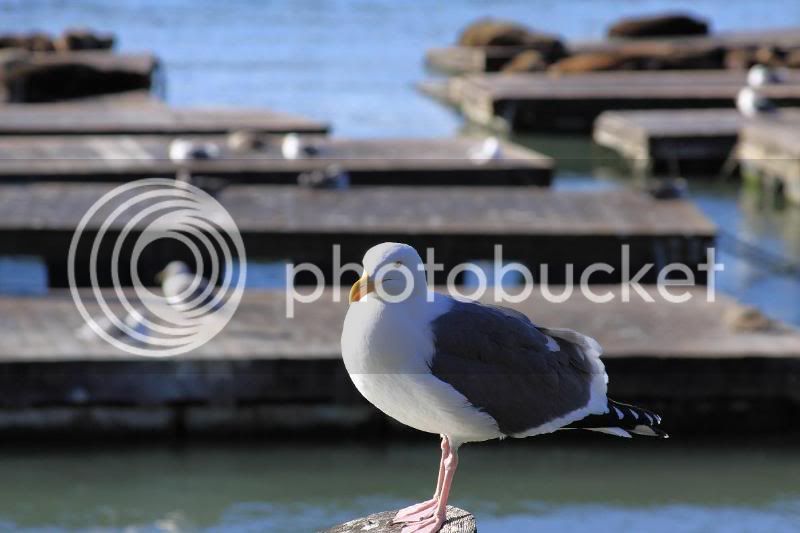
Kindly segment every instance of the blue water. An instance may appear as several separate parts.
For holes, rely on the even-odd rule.
[[[121,51],[154,51],[165,63],[168,101],[177,105],[238,105],[265,106],[330,121],[339,136],[450,136],[463,128],[459,117],[415,93],[412,84],[428,76],[421,62],[425,48],[449,44],[466,23],[485,14],[507,17],[574,39],[600,38],[606,25],[621,15],[682,8],[710,17],[717,31],[800,24],[800,1],[538,0],[453,1],[235,0],[0,0],[0,31],[40,29],[57,32],[68,26],[91,26],[117,33]],[[0,454],[0,531],[306,531],[429,496],[435,466],[436,443],[426,447],[398,444],[379,450],[346,444],[319,445],[309,449],[266,445],[251,449],[128,450],[32,451]],[[464,449],[453,501],[477,513],[482,531],[512,531],[783,532],[800,531],[800,464],[793,450],[718,445],[694,448],[677,443],[633,448],[623,441],[602,448],[560,448],[558,441],[542,446],[471,446]],[[691,194],[699,207],[728,233],[786,259],[800,263],[800,209],[764,207],[737,187],[692,186]],[[776,274],[768,263],[727,248],[721,252],[727,270],[719,277],[722,289],[780,319],[800,325],[800,279]],[[586,140],[530,139],[535,148],[559,156],[558,188],[630,187],[628,178],[610,177],[592,161]],[[43,289],[44,272],[36,261],[25,257],[21,263],[0,259],[0,292],[37,292]],[[281,284],[282,275],[269,265],[251,265],[251,288]]]

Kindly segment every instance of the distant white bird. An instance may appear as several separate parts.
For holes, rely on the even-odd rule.
[[[122,321],[128,329],[119,326],[106,316],[93,319],[94,327],[88,323],[85,324],[76,331],[76,337],[85,341],[95,341],[102,338],[94,328],[98,328],[114,339],[119,339],[130,345],[145,344],[146,338],[150,336],[150,331],[145,322],[145,314],[144,310],[133,309]]]
[[[757,88],[751,87],[744,87],[738,93],[736,101],[736,107],[742,115],[748,118],[753,118],[760,116],[772,114],[776,112],[777,108],[774,103],[765,96],[759,92]]]
[[[785,80],[783,76],[777,71],[764,65],[758,64],[751,67],[748,72],[747,79],[748,86],[753,87],[762,87],[768,85],[783,83]]]
[[[480,164],[499,159],[502,157],[502,145],[497,137],[491,136],[484,139],[482,143],[469,149],[468,157],[474,162]]]
[[[217,144],[210,142],[197,142],[181,138],[176,138],[169,144],[169,157],[171,161],[179,164],[195,160],[206,160],[219,158],[220,153],[220,149]]]
[[[336,165],[330,165],[323,170],[316,169],[308,172],[304,172],[298,175],[298,185],[309,188],[320,189],[345,189],[349,187],[350,183],[350,177],[347,171]]]
[[[320,154],[320,147],[309,140],[295,133],[291,133],[284,136],[281,145],[281,153],[284,158],[292,160],[308,157],[313,157]]]
[[[215,293],[214,289],[205,278],[200,278],[190,270],[187,264],[181,261],[172,261],[160,272],[156,276],[156,280],[160,282],[162,290],[168,304],[181,311],[197,309],[209,303],[214,299]],[[215,311],[223,304],[222,300],[212,306],[208,311]],[[193,282],[197,285],[192,289]]]
[[[443,526],[452,481],[458,464],[458,448],[465,443],[508,437],[521,438],[567,429],[585,429],[625,437],[636,435],[664,437],[659,416],[650,411],[610,400],[606,395],[608,378],[600,357],[602,349],[595,340],[572,330],[539,327],[523,314],[510,308],[458,300],[428,289],[423,262],[414,248],[400,243],[382,243],[370,249],[363,258],[364,274],[352,287],[341,339],[343,360],[352,381],[362,395],[384,413],[413,428],[441,436],[441,455],[437,486],[432,499],[399,511],[393,521],[406,524],[402,532],[434,533]]]
[[[230,133],[227,138],[228,147],[235,152],[239,153],[253,151],[263,149],[267,144],[265,139],[257,131],[249,130],[237,130]]]

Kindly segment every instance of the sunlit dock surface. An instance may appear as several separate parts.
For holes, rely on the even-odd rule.
[[[337,166],[347,172],[352,185],[550,185],[553,172],[553,159],[532,150],[506,142],[499,142],[499,155],[492,159],[475,161],[469,156],[481,148],[482,138],[398,139],[351,140],[312,136],[307,138],[318,154],[287,160],[281,154],[281,136],[263,135],[254,137],[264,146],[243,150],[230,147],[231,137],[224,135],[189,135],[182,138],[203,143],[214,143],[221,153],[215,159],[175,162],[169,159],[170,144],[176,137],[165,135],[103,135],[37,136],[0,136],[0,177],[15,180],[124,181],[156,176],[174,176],[178,169],[186,169],[201,176],[224,177],[236,181],[295,184],[300,173]],[[289,129],[291,125],[287,122],[283,127]],[[4,112],[0,108],[0,121]]]
[[[591,132],[594,120],[602,111],[615,110],[733,108],[738,91],[746,84],[746,71],[714,70],[689,70],[685,71],[623,71],[557,75],[549,73],[499,74],[471,75],[421,85],[420,89],[438,100],[445,100],[455,107],[468,119],[481,125],[502,130],[550,132]],[[765,87],[762,92],[778,106],[800,106],[800,72],[791,71],[786,83]]]
[[[107,134],[220,134],[239,129],[250,129],[268,133],[326,133],[330,127],[326,123],[286,113],[258,108],[224,107],[169,107],[157,100],[144,101],[132,99],[128,101],[109,97],[75,102],[37,104],[13,104],[0,106],[0,135],[76,135]]]
[[[233,428],[255,432],[289,429],[312,432],[326,427],[351,428],[384,420],[357,394],[340,360],[341,325],[347,308],[346,290],[335,303],[330,289],[326,289],[316,303],[295,303],[295,318],[288,319],[285,291],[246,292],[234,318],[215,339],[187,354],[166,358],[137,357],[99,340],[75,336],[84,323],[67,291],[54,291],[43,297],[0,297],[0,426],[8,430],[50,429],[127,430],[133,425],[144,431],[221,431]],[[536,324],[571,327],[595,337],[604,347],[606,365],[612,378],[608,394],[618,400],[638,401],[662,413],[669,432],[732,433],[790,428],[797,415],[797,393],[800,376],[800,333],[718,293],[715,302],[706,301],[706,288],[671,287],[670,292],[691,296],[685,303],[668,303],[654,287],[645,287],[656,302],[646,302],[633,291],[629,302],[623,302],[619,286],[591,286],[596,295],[609,291],[615,298],[609,303],[594,303],[577,289],[564,303],[547,302],[537,287],[523,304],[506,304],[528,314]],[[87,291],[84,295],[89,315],[98,318],[104,316]],[[111,309],[124,316],[110,292],[106,292]],[[562,294],[563,287],[550,286],[552,294]]]
[[[607,262],[613,269],[612,273],[595,272],[592,282],[618,281],[622,274],[622,245],[629,245],[630,267],[635,271],[650,262],[654,265],[641,280],[654,283],[659,269],[671,262],[684,262],[702,284],[706,277],[699,267],[707,262],[706,249],[713,244],[716,227],[688,200],[658,201],[645,194],[628,191],[558,191],[537,187],[378,187],[356,187],[345,190],[315,190],[294,186],[231,185],[215,193],[219,203],[228,210],[242,235],[249,259],[312,262],[328,278],[334,267],[333,245],[341,245],[341,262],[360,262],[363,252],[379,241],[406,242],[423,252],[433,246],[436,260],[446,267],[436,276],[444,283],[446,271],[460,263],[495,257],[495,245],[502,245],[505,260],[521,262],[538,273],[540,264],[547,263],[550,283],[563,282],[569,262],[578,275],[595,262]],[[75,228],[91,205],[114,187],[107,184],[32,183],[0,186],[0,254],[40,256],[47,263],[51,286],[67,287],[66,259]],[[137,263],[143,279],[151,279],[164,265],[165,258],[182,257],[188,252],[182,244],[161,238],[144,249]],[[122,245],[119,260],[126,265],[132,254],[132,238]],[[126,213],[109,226],[113,237],[131,217]],[[84,230],[88,240],[101,228],[98,220],[91,220]],[[108,212],[132,196],[130,192],[117,196],[107,204]],[[88,261],[89,245],[76,248],[76,261]],[[88,273],[78,271],[78,284],[88,284]],[[142,221],[133,225],[133,235],[147,225]],[[101,275],[98,282],[108,284],[111,280]],[[128,273],[120,273],[124,284]]]

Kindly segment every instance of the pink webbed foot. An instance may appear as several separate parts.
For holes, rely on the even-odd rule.
[[[435,498],[402,509],[397,513],[393,519],[393,523],[406,523],[417,522],[426,518],[433,516],[435,508],[438,502]]]
[[[442,527],[446,520],[445,513],[437,514],[417,523],[410,524],[402,529],[401,533],[437,533]]]

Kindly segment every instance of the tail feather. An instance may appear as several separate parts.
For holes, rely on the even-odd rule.
[[[590,415],[565,427],[568,428],[583,429],[607,433],[619,436],[630,437],[634,435],[662,438],[668,438],[668,434],[659,427],[661,423],[661,416],[651,411],[608,399],[608,410],[605,414]]]

